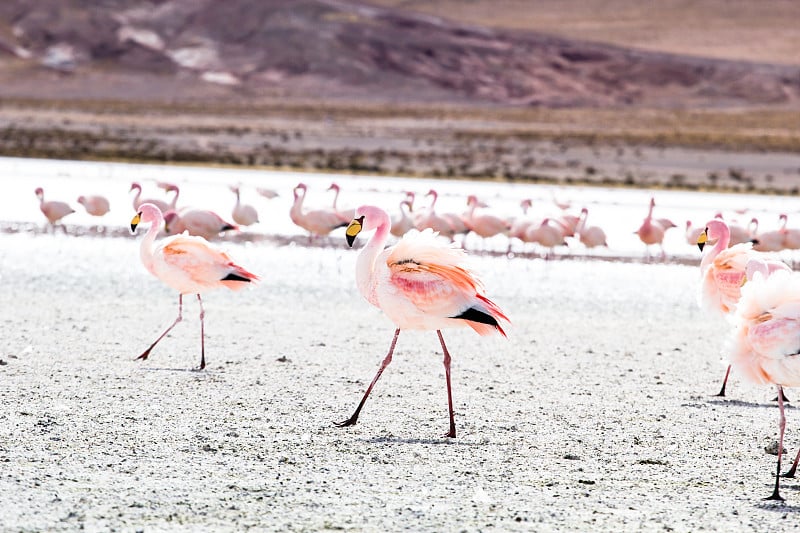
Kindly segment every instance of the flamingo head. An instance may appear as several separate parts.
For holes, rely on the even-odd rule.
[[[77,202],[85,206],[86,200],[85,196],[82,195],[77,198]]]
[[[785,223],[788,219],[787,213],[786,215],[785,213],[779,215],[779,222],[783,222]]]
[[[706,244],[717,240],[724,236],[729,237],[730,233],[728,226],[724,221],[717,219],[713,219],[708,221],[704,230],[698,237],[697,244],[700,250],[702,251]]]
[[[340,190],[340,186],[334,182],[333,181],[326,191],[334,190],[338,192]]]
[[[293,189],[294,197],[296,200],[300,195],[299,191],[302,190],[304,196],[307,190],[307,185],[301,182]]]
[[[650,202],[650,204],[649,204],[651,208],[655,206],[655,202],[654,197],[651,197]]]
[[[233,193],[238,194],[239,194],[240,190],[240,187],[237,185],[231,185],[229,188]]]
[[[35,189],[35,193],[37,197],[37,198],[42,199],[43,197],[43,189],[40,187],[39,187]]]
[[[373,230],[383,226],[387,226],[390,224],[388,214],[380,208],[368,205],[364,205],[356,209],[353,220],[349,224],[346,229],[346,239],[349,246],[352,247],[356,237],[360,232]]]
[[[406,196],[406,201],[408,201],[413,205],[416,196],[415,192],[411,191],[403,191]]]
[[[525,199],[520,202],[520,206],[523,210],[524,212],[528,209],[532,207],[532,200],[530,199]]]
[[[162,218],[160,209],[156,206],[150,203],[145,203],[139,206],[139,210],[136,215],[132,219],[130,225],[131,229],[131,233],[135,233],[137,226],[141,223],[153,223]]]
[[[434,198],[438,198],[438,194],[434,189],[430,189],[426,195],[424,196],[433,196]]]
[[[581,210],[581,215],[588,215],[588,208],[584,207]]]
[[[157,182],[157,186],[162,189],[168,192],[178,190],[178,187],[174,184],[167,182]]]
[[[129,192],[136,190],[141,191],[141,185],[137,182],[132,182],[130,187]]]

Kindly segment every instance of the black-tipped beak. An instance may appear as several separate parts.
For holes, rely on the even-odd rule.
[[[707,227],[699,236],[697,242],[697,244],[701,252],[702,252],[708,240]]]
[[[352,220],[346,229],[346,239],[349,247],[353,246],[356,236],[360,233],[362,229],[362,225],[364,218],[363,216]]]
[[[140,222],[141,218],[141,213],[137,213],[133,218],[130,225],[131,229],[131,233],[135,233],[137,227]]]

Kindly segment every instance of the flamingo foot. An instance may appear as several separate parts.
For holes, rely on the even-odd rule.
[[[340,422],[334,422],[334,425],[338,427],[346,427],[355,425],[357,421],[358,417],[356,416],[352,416],[352,417],[344,421]]]
[[[781,477],[786,478],[794,478],[796,473],[796,469],[797,469],[796,465],[793,465],[792,468],[781,476]]]
[[[146,350],[140,355],[136,358],[133,360],[147,360],[152,347]]]
[[[780,501],[785,501],[785,500],[779,493],[777,487],[770,496],[766,498],[764,498],[765,500]]]
[[[456,433],[455,428],[451,428],[449,432],[441,437],[445,438],[456,438]]]
[[[781,395],[784,402],[790,402],[790,401],[785,395],[783,392],[784,391],[781,391]],[[776,396],[772,401],[776,402],[778,401],[778,397]]]

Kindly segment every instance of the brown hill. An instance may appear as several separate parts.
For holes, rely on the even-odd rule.
[[[531,32],[466,25],[426,15],[349,0],[67,0],[8,0],[0,4],[0,95],[16,97],[163,100],[229,98],[244,100],[275,96],[303,98],[392,101],[482,103],[548,106],[687,106],[691,107],[773,105],[797,107],[800,102],[800,67],[709,59],[629,49]]]

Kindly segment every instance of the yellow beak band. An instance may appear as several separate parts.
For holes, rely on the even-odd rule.
[[[699,248],[701,252],[708,241],[707,228],[698,236],[697,243]]]
[[[363,216],[352,220],[346,229],[346,239],[349,246],[352,247],[356,237],[362,230]]]

